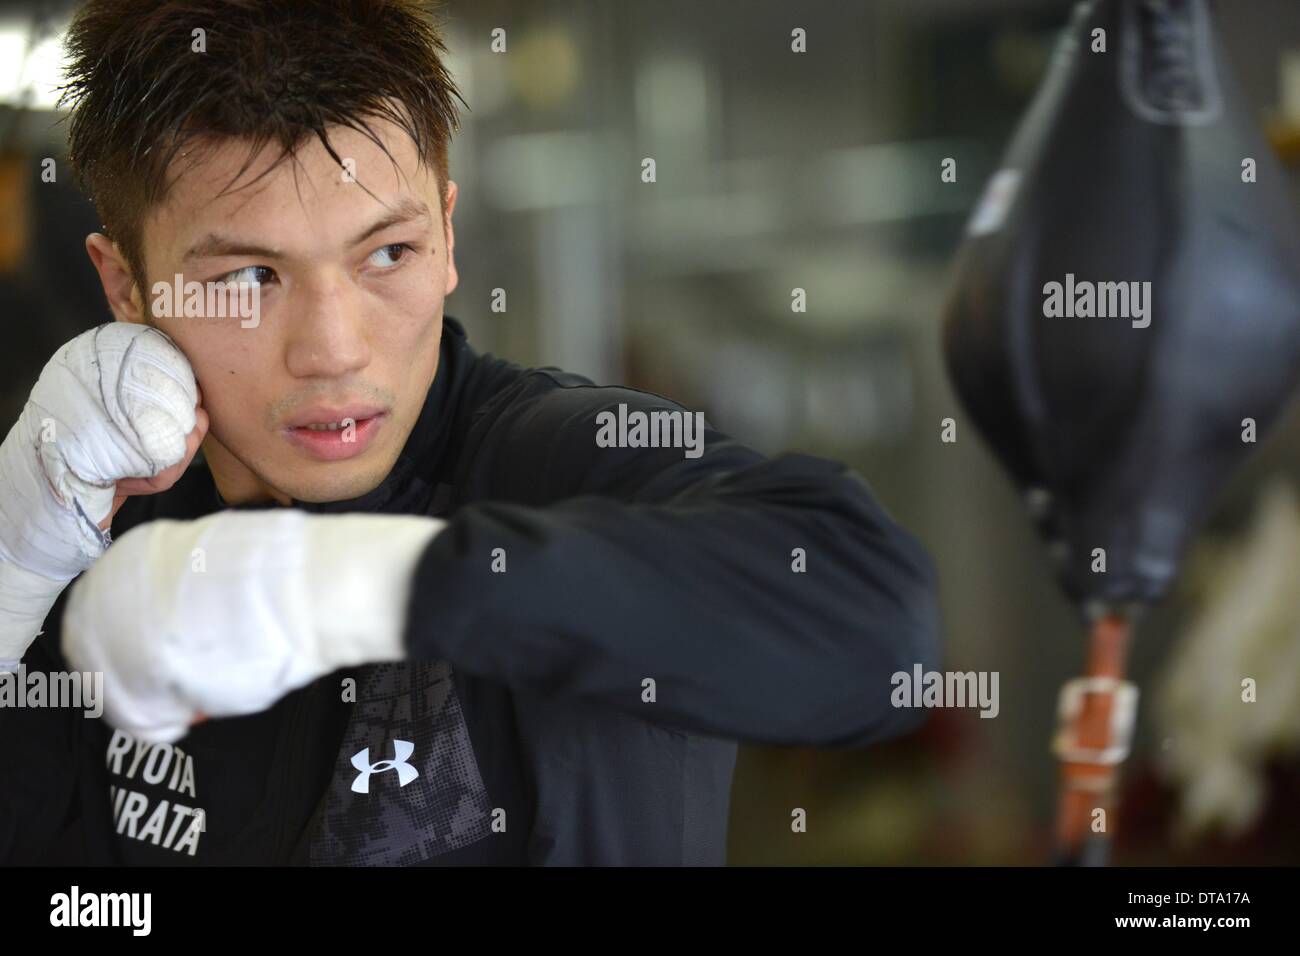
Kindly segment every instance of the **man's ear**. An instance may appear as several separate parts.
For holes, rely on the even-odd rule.
[[[143,303],[142,297],[127,265],[116,244],[100,233],[91,233],[86,240],[86,250],[98,274],[111,310],[118,321],[139,324],[144,322]]]
[[[452,294],[458,284],[458,276],[454,259],[454,228],[452,222],[452,216],[458,192],[457,184],[449,179],[444,214],[444,232],[447,243],[447,282],[444,295]]]

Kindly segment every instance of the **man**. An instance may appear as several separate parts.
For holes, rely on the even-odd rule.
[[[117,322],[78,337],[52,360],[0,454],[0,657],[31,672],[103,672],[105,721],[65,708],[0,709],[0,859],[122,863],[721,864],[736,742],[854,746],[911,729],[916,719],[889,706],[892,672],[936,664],[937,627],[930,562],[844,466],[800,455],[767,460],[659,396],[475,354],[442,301],[457,285],[446,147],[457,117],[435,25],[407,0],[267,4],[230,0],[90,0],[70,29],[71,158],[106,227],[86,242]],[[256,291],[254,314],[181,307],[170,290],[190,282]]]

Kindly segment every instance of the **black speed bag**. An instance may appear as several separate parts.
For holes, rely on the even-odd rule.
[[[1042,85],[969,222],[958,255],[944,319],[944,356],[958,396],[1026,495],[1041,532],[1052,542],[1063,584],[1079,602],[1151,602],[1166,593],[1195,524],[1228,474],[1253,448],[1250,433],[1261,434],[1282,410],[1300,372],[1300,242],[1287,183],[1230,73],[1214,31],[1213,12],[1204,0],[1095,0],[1077,4]]]

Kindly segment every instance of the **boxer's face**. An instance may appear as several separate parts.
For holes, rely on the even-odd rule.
[[[192,363],[212,425],[203,447],[222,496],[230,503],[259,500],[331,501],[354,497],[375,488],[391,470],[420,412],[438,365],[444,297],[457,287],[451,219],[457,187],[450,182],[446,213],[440,211],[436,173],[418,163],[415,143],[394,124],[377,120],[371,124],[392,153],[393,161],[366,135],[342,127],[328,131],[338,156],[355,161],[355,181],[350,181],[317,139],[298,151],[299,166],[286,159],[254,185],[247,185],[273,162],[279,147],[268,146],[225,195],[219,195],[248,158],[245,144],[225,142],[193,161],[177,159],[179,177],[163,202],[146,217],[143,236],[146,288],[134,289],[116,249],[103,236],[92,236],[87,244],[118,318],[137,322],[143,317],[173,338]],[[178,273],[183,283],[236,282],[257,285],[257,315],[186,317],[180,305],[161,316],[157,282],[175,288]],[[341,422],[336,432],[306,428]]]

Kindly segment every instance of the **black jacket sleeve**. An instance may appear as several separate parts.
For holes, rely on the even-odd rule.
[[[596,439],[599,411],[686,411],[667,399],[631,389],[599,387],[557,371],[536,369],[484,405],[469,429],[456,486],[460,505],[418,562],[405,637],[412,659],[444,659],[473,674],[544,694],[576,695],[679,730],[762,743],[854,746],[912,730],[924,712],[891,707],[892,673],[938,666],[938,627],[933,570],[924,550],[888,516],[862,479],[842,465],[799,454],[770,459],[708,427],[702,456],[690,459],[681,448],[599,448]]]
[[[17,707],[8,699],[0,709],[0,866],[87,863],[81,852],[81,818],[77,792],[78,722],[85,720],[80,711],[59,707]],[[22,675],[30,682],[40,673],[47,682],[51,675],[67,672],[67,665],[57,651],[57,624],[64,599],[62,595],[46,622],[47,631],[32,644],[23,659]]]

